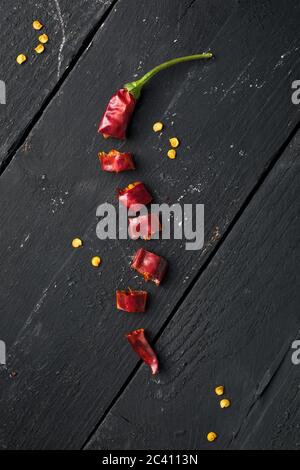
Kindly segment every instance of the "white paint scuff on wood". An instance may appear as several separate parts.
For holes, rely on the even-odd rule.
[[[59,20],[61,28],[62,36],[62,40],[59,47],[58,61],[57,72],[57,78],[61,77],[60,76],[61,67],[63,58],[62,52],[66,41],[65,27],[63,18],[59,2],[58,0],[54,0]]]

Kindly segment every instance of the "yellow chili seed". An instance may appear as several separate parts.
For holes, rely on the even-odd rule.
[[[164,127],[162,122],[158,122],[154,123],[153,127],[153,131],[155,132],[159,132],[162,131],[163,127]]]
[[[175,159],[176,157],[176,150],[172,149],[170,149],[167,154],[170,159]]]
[[[217,386],[215,389],[215,391],[216,395],[220,396],[224,394],[224,386]]]
[[[176,148],[178,148],[180,143],[178,138],[174,137],[172,138],[169,139],[169,140],[171,147]]]
[[[220,407],[222,408],[226,408],[230,407],[231,403],[229,399],[222,399],[220,402]]]
[[[92,258],[91,263],[94,267],[98,267],[101,263],[101,258],[97,256],[96,256]]]
[[[135,184],[129,184],[127,188],[129,189],[133,189],[135,186]]]
[[[34,20],[32,25],[33,27],[33,29],[38,30],[42,29],[43,28],[43,24],[38,20]]]
[[[76,238],[72,240],[72,247],[74,248],[78,248],[82,246],[83,244],[82,240],[80,238]]]
[[[35,52],[39,54],[43,53],[45,49],[45,48],[43,44],[37,44],[39,45],[35,48]]]
[[[27,59],[26,55],[22,54],[19,54],[16,59],[17,63],[20,64],[24,63]]]
[[[47,34],[43,34],[41,35],[40,35],[38,39],[39,39],[40,43],[44,44],[48,42],[49,38]]]
[[[210,442],[212,442],[217,439],[217,434],[214,432],[209,432],[207,435],[207,440]]]

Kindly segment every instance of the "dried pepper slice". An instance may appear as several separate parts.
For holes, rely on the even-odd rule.
[[[118,151],[113,149],[108,153],[103,152],[99,152],[98,157],[103,171],[119,173],[120,172],[130,170],[134,170],[135,168],[133,157],[132,153],[122,153]]]
[[[148,294],[146,291],[142,291],[130,290],[127,292],[123,290],[122,291],[116,290],[116,303],[117,309],[125,311],[129,313],[141,313],[145,312]]]
[[[136,182],[128,185],[125,189],[119,190],[117,194],[118,196],[119,202],[127,208],[133,207],[137,210],[143,206],[148,204],[153,200],[152,196],[142,182]]]
[[[133,349],[140,358],[149,366],[151,370],[154,376],[158,371],[158,360],[156,355],[154,351],[148,342],[145,336],[144,329],[138,329],[127,334],[126,336],[129,342]]]
[[[146,281],[150,280],[154,282],[158,286],[159,286],[166,272],[167,266],[167,261],[162,257],[144,249],[140,248],[136,253],[130,266],[143,276]]]
[[[142,215],[134,218],[129,218],[129,227],[128,232],[131,239],[135,240],[141,238],[147,240],[151,239],[153,235],[161,230],[161,225],[158,216],[155,214],[150,214],[146,215]]]

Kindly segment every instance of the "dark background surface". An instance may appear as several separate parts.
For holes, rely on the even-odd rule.
[[[1,203],[0,248],[0,338],[7,344],[7,366],[0,369],[0,447],[6,449],[296,449],[300,446],[300,366],[292,365],[292,342],[299,337],[299,195],[300,107],[291,103],[291,83],[299,78],[299,39],[300,3],[295,0],[278,1],[188,0],[97,0],[1,1],[0,47],[1,51],[0,77],[7,85],[7,105],[0,105],[0,199]],[[185,251],[184,241],[99,241],[96,236],[96,208],[101,202],[114,202],[115,189],[133,180],[143,180],[154,194],[156,202],[205,204],[205,246],[200,252]],[[214,61],[185,64],[159,74],[146,88],[134,117],[126,143],[104,141],[95,130],[108,99],[117,88],[169,58],[209,50],[215,53]],[[158,288],[147,284],[151,300],[146,314],[125,315],[114,308],[115,288],[145,287],[144,282],[129,269],[130,258],[141,245],[166,257],[170,267],[166,281]],[[139,362],[124,338],[126,332],[144,326],[160,358],[161,372],[152,378],[147,367]],[[100,172],[96,152],[114,147],[134,152],[138,164],[136,172],[111,175]],[[33,54],[38,34],[31,27],[33,19],[41,19],[50,38],[43,56]],[[221,411],[213,387],[222,383],[233,406]],[[176,161],[167,159],[168,137],[175,135],[182,141]],[[152,124],[159,119],[166,125],[161,138],[152,132]],[[85,240],[83,249],[73,251],[69,244],[76,235]],[[91,268],[90,257],[99,254],[104,262],[98,270]],[[20,52],[27,52],[29,61],[20,67],[14,60]],[[208,431],[218,432],[218,439],[212,445],[205,440]]]

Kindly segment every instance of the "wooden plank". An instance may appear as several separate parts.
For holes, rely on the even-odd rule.
[[[298,184],[300,170],[297,161],[300,149],[300,131],[293,144],[280,159],[232,231],[215,257],[173,319],[156,346],[162,365],[162,371],[158,377],[150,378],[148,368],[142,367],[98,430],[86,448],[93,449],[158,449],[291,448],[296,449],[299,445],[299,366],[293,365],[291,345],[297,334],[300,325],[298,310],[300,295],[296,280],[299,263],[299,224],[298,211],[300,196]],[[225,396],[231,398],[232,406],[223,411],[219,405],[220,398],[214,394],[215,385],[225,385]],[[215,431],[220,438],[212,444],[207,442],[206,436],[209,431]]]
[[[6,106],[0,106],[0,143],[0,166],[11,158],[36,118],[49,102],[56,90],[56,86],[64,79],[64,74],[76,61],[93,35],[94,29],[100,26],[102,17],[115,1],[111,0],[79,0],[72,2],[65,0],[41,0],[37,2],[33,0],[22,0],[18,2],[13,2],[9,0],[2,0],[0,7],[1,21],[0,38],[1,50],[0,79],[4,81],[6,86]],[[49,42],[46,46],[46,51],[39,57],[34,51],[40,34],[45,32],[49,35]],[[19,53],[25,53],[29,60],[20,67],[15,60]],[[32,27],[33,19],[38,19],[45,25],[41,31],[35,31]]]
[[[299,394],[299,370],[300,366],[292,363],[291,357],[294,350],[288,349],[285,357],[278,372],[272,377],[272,381],[259,400],[257,400],[242,425],[239,433],[231,443],[230,448],[253,449],[290,450],[299,450],[299,415],[300,411],[299,403],[300,399]],[[295,334],[292,339],[297,339]]]
[[[143,8],[137,11],[135,1],[120,0],[113,16],[98,33],[91,47],[69,77],[0,180],[1,216],[1,336],[8,344],[8,372],[15,370],[19,373],[14,380],[3,370],[1,387],[2,435],[0,443],[3,448],[77,448],[85,442],[137,364],[137,360],[124,339],[124,332],[142,326],[147,327],[151,339],[165,325],[208,257],[243,206],[249,195],[299,120],[299,110],[290,101],[290,77],[297,66],[297,38],[299,7],[290,1],[278,9],[277,2],[253,2],[236,5],[228,1],[187,2],[170,0],[143,3]],[[205,50],[211,47],[218,57],[213,63],[186,65],[164,73],[149,85],[137,110],[128,141],[119,147],[132,149],[139,164],[133,180],[143,179],[152,190],[157,202],[204,203],[206,212],[206,245],[202,252],[186,252],[182,241],[153,241],[147,246],[169,259],[170,269],[166,282],[158,289],[147,285],[152,300],[148,313],[139,317],[121,315],[114,310],[114,288],[145,286],[128,269],[130,257],[141,243],[112,241],[99,242],[95,235],[97,204],[114,201],[114,187],[127,185],[133,177],[128,174],[115,177],[100,173],[96,155],[101,148],[107,149],[116,143],[104,142],[96,134],[96,127],[104,104],[115,89],[132,77],[173,56]],[[168,147],[167,138],[172,132],[182,140],[177,160],[171,161],[163,156]],[[151,132],[152,123],[159,118],[163,120],[167,128],[161,139]],[[70,250],[70,241],[76,234],[84,239],[85,249],[75,252]],[[90,257],[98,252],[104,260],[99,271],[90,268]]]

